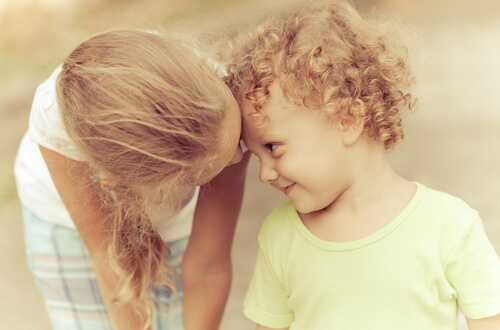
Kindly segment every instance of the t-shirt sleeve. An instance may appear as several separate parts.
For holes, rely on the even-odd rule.
[[[469,318],[476,319],[493,316],[500,313],[500,260],[484,231],[481,220],[478,216],[477,218],[470,226],[448,259],[446,265],[445,274],[457,293],[458,306],[464,315]]]
[[[36,90],[30,113],[29,126],[28,134],[32,141],[48,149],[59,153],[69,158],[79,161],[85,161],[84,157],[77,149],[65,130],[58,108],[56,96],[56,83],[57,77],[62,68],[58,66],[47,80],[40,84]]]
[[[261,239],[262,231],[259,240],[259,248],[256,265],[244,303],[244,314],[251,320],[260,325],[271,328],[280,329],[289,327],[294,319],[293,311],[287,305],[287,297],[282,278],[276,268],[271,261],[267,251],[262,245]]]

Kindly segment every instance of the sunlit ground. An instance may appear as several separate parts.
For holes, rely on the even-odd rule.
[[[440,0],[372,0],[380,7],[400,14],[405,22],[414,27],[417,36],[412,52],[417,80],[418,110],[407,119],[406,141],[392,152],[391,158],[398,171],[409,179],[419,181],[431,187],[449,192],[462,198],[479,211],[484,221],[486,230],[496,249],[500,252],[500,148],[500,99],[498,95],[500,91],[500,3],[496,0],[462,1]],[[228,0],[211,1],[109,0],[0,0],[0,254],[0,329],[50,330],[40,297],[25,264],[19,203],[16,199],[12,168],[18,143],[27,126],[30,105],[35,88],[53,69],[64,55],[88,35],[119,26],[130,27],[197,30],[223,32],[227,27],[244,24],[258,16],[298,1]],[[256,249],[256,234],[265,215],[285,198],[257,180],[258,163],[253,160],[249,172],[246,195],[234,245],[234,283],[222,330],[253,329],[253,325],[241,315],[241,304],[255,259]],[[370,0],[357,0],[358,5],[366,4]]]

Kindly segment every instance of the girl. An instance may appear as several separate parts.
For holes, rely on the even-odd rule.
[[[183,314],[186,329],[217,329],[229,291],[231,277],[230,248],[242,198],[247,160],[240,149],[240,118],[239,109],[231,93],[212,67],[183,40],[145,32],[124,30],[99,34],[80,44],[37,90],[31,112],[29,129],[20,146],[15,166],[18,191],[23,206],[28,260],[55,329],[183,329]],[[182,286],[179,276],[182,267]]]

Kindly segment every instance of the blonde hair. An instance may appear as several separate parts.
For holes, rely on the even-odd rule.
[[[172,270],[164,261],[164,256],[168,251],[148,213],[157,206],[168,206],[168,215],[176,214],[186,196],[187,188],[205,183],[221,169],[210,168],[221,145],[221,124],[234,97],[212,67],[183,40],[154,33],[129,30],[104,32],[91,38],[78,45],[64,61],[57,82],[57,100],[67,132],[91,165],[97,168],[116,184],[112,199],[109,193],[101,189],[101,198],[112,213],[111,218],[113,229],[112,239],[108,244],[108,253],[113,269],[122,277],[114,296],[114,302],[133,304],[138,314],[150,321],[152,313],[150,290],[155,283],[163,283],[176,291]]]
[[[309,108],[320,108],[341,120],[349,120],[356,116],[363,116],[365,121],[364,132],[381,142],[388,148],[403,139],[401,113],[406,109],[411,109],[415,102],[410,92],[413,79],[408,64],[406,47],[400,44],[400,36],[396,34],[397,26],[390,24],[382,24],[363,19],[347,1],[329,1],[316,4],[309,8],[301,8],[292,13],[272,16],[257,27],[254,32],[236,34],[231,40],[223,42],[219,48],[220,60],[226,62],[227,71],[226,82],[239,102],[245,98],[252,102],[256,110],[255,115],[265,115],[260,108],[269,99],[269,87],[274,81],[278,82],[286,98]],[[365,105],[364,113],[359,113],[355,103],[359,98]]]

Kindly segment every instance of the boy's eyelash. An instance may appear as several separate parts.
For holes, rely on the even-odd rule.
[[[273,152],[276,148],[279,145],[275,143],[270,143],[266,144],[263,146],[271,152]]]

